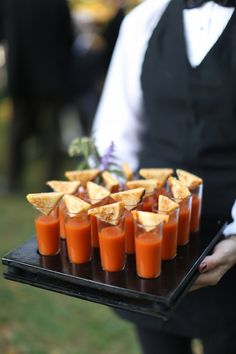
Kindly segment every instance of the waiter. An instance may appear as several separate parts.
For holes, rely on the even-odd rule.
[[[235,9],[236,1],[172,0],[146,0],[125,18],[122,26],[96,117],[94,128],[97,143],[101,151],[107,147],[112,139],[115,143],[117,154],[121,160],[129,162],[135,170],[139,167],[164,167],[183,168],[199,175],[204,179],[205,187],[203,213],[205,217],[230,219],[230,213],[236,197],[236,13]],[[236,354],[236,268],[236,221],[228,227],[226,233],[229,237],[217,245],[212,255],[205,258],[199,269],[201,273],[194,286],[195,291],[189,293],[176,310],[170,320],[166,323],[140,315],[122,314],[127,318],[136,323],[144,354],[182,354],[191,353],[191,339],[198,336],[202,341],[205,354]]]

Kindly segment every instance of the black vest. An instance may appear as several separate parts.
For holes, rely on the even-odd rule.
[[[181,0],[172,0],[151,37],[144,61],[141,79],[146,114],[145,121],[145,130],[141,137],[143,149],[140,157],[142,167],[169,167],[186,169],[201,176],[204,180],[204,213],[224,217],[229,217],[231,208],[236,197],[236,39],[236,13],[234,13],[221,36],[208,53],[199,66],[192,68],[187,58],[183,24],[183,8]]]
[[[222,35],[198,67],[193,69],[187,60],[184,36],[182,12],[183,8],[180,0],[172,0],[166,10],[151,37],[146,53],[141,80],[146,111],[146,119],[145,124],[147,128],[142,135],[143,149],[141,156],[141,167],[175,167],[184,168],[198,174],[205,179],[205,210],[216,216],[229,215],[233,202],[236,197],[236,39],[236,13],[235,11]],[[186,336],[202,336],[211,332],[226,330],[230,327],[235,328],[236,266],[227,273],[216,287],[208,287],[189,293],[175,310],[170,320],[166,322],[135,314],[120,312],[122,317],[128,319],[141,326],[157,329]]]

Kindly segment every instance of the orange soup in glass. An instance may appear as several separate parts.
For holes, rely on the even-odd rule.
[[[61,200],[58,208],[59,212],[59,219],[60,235],[61,239],[65,239],[65,222],[66,210],[64,201],[62,199],[62,202]]]
[[[121,217],[116,225],[103,221],[98,219],[98,228],[100,249],[101,263],[103,271],[115,272],[123,270],[125,263],[126,258],[125,255],[125,242],[124,221],[124,217]]]
[[[99,239],[98,232],[97,217],[94,215],[90,215],[91,233],[91,237],[92,247],[95,248],[99,248]],[[90,209],[101,206],[109,204],[109,197],[106,197],[102,199],[93,200],[89,199],[89,202],[92,203]]]
[[[174,259],[177,253],[177,242],[178,230],[179,212],[179,208],[176,208],[176,209],[169,212],[164,212],[158,211],[158,214],[163,215],[167,215],[169,216],[169,220],[163,224],[163,228],[162,247],[162,260],[169,260]]]
[[[182,200],[176,200],[179,204],[180,209],[179,211],[179,215],[178,232],[177,245],[181,246],[186,244],[189,242],[190,230],[191,211],[192,205],[192,195],[189,196]]]
[[[157,201],[157,194],[156,189],[154,192],[146,194],[143,200],[142,205],[142,211],[152,212],[154,206],[156,205]]]
[[[192,208],[191,217],[190,228],[190,232],[194,233],[199,231],[200,225],[200,221],[202,205],[202,198],[203,188],[203,184],[201,184],[198,186],[193,190],[191,190],[192,196]]]
[[[65,225],[66,239],[68,254],[69,259],[71,263],[80,264],[85,263],[90,261],[92,256],[91,237],[91,229],[89,220],[86,211],[81,213],[72,215],[67,213]]]
[[[146,231],[143,225],[140,225],[135,222],[135,245],[136,267],[136,271],[139,277],[148,279],[155,278],[159,276],[161,272],[161,265],[162,231],[162,224],[153,227],[150,231]]]
[[[35,217],[35,222],[36,234],[38,246],[38,250],[41,255],[46,256],[50,256],[58,254],[60,250],[60,241],[59,222],[58,211],[56,207],[48,216],[41,214]]]
[[[134,222],[133,217],[131,211],[127,210],[125,212],[124,228],[125,234],[125,252],[128,254],[133,254],[135,253],[135,249],[134,232]]]

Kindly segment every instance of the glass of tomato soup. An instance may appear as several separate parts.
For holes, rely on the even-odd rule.
[[[65,225],[66,209],[65,204],[63,200],[61,200],[58,207],[59,213],[59,221],[60,235],[61,239],[65,240]]]
[[[49,215],[45,215],[41,213],[37,212],[35,219],[35,225],[38,248],[39,253],[43,256],[50,256],[58,254],[60,251],[60,231],[59,220],[58,209],[57,207],[51,211]]]
[[[67,246],[68,256],[71,263],[78,264],[86,263],[90,261],[92,257],[91,231],[91,227],[87,212],[80,212],[82,213],[75,214],[67,213],[65,223],[66,242]]]
[[[91,232],[91,237],[92,247],[95,248],[99,248],[99,242],[98,231],[97,218],[96,216],[91,214],[90,216]],[[90,209],[109,204],[109,197],[106,197],[102,199],[88,199],[88,202],[92,203]]]
[[[136,272],[139,277],[148,279],[155,278],[159,276],[161,272],[162,234],[162,223],[158,225],[154,226],[150,225],[140,225],[135,220],[135,246],[136,268]]]
[[[154,190],[154,191],[150,193],[146,193],[143,199],[142,206],[142,211],[152,212],[153,208],[157,203],[157,190]]]
[[[196,187],[196,188],[192,190],[193,189],[190,190],[192,194],[192,208],[190,226],[190,232],[193,233],[198,232],[200,227],[200,223],[202,204],[202,198],[203,188],[203,184],[201,184]]]
[[[178,232],[179,212],[179,208],[177,208],[173,210],[168,212],[169,211],[158,211],[156,212],[160,215],[168,215],[169,217],[168,221],[163,224],[163,229],[162,248],[162,260],[169,260],[174,259],[177,253],[177,240]]]
[[[175,200],[179,205],[179,216],[178,231],[177,244],[178,246],[182,246],[188,243],[189,242],[190,232],[191,211],[192,209],[192,195],[189,195],[189,196],[182,200],[176,199]]]
[[[126,257],[125,252],[125,242],[124,219],[124,215],[117,220],[111,220],[111,222],[107,222],[102,220],[97,219],[98,225],[99,242],[100,248],[101,266],[104,271],[113,272],[122,271],[125,266]]]

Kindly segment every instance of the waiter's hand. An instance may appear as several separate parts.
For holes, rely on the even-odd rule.
[[[190,290],[192,291],[203,287],[216,285],[227,271],[236,264],[236,235],[233,235],[218,243],[215,247],[212,255],[206,257],[202,262],[199,267],[199,272],[201,273],[195,282]]]

